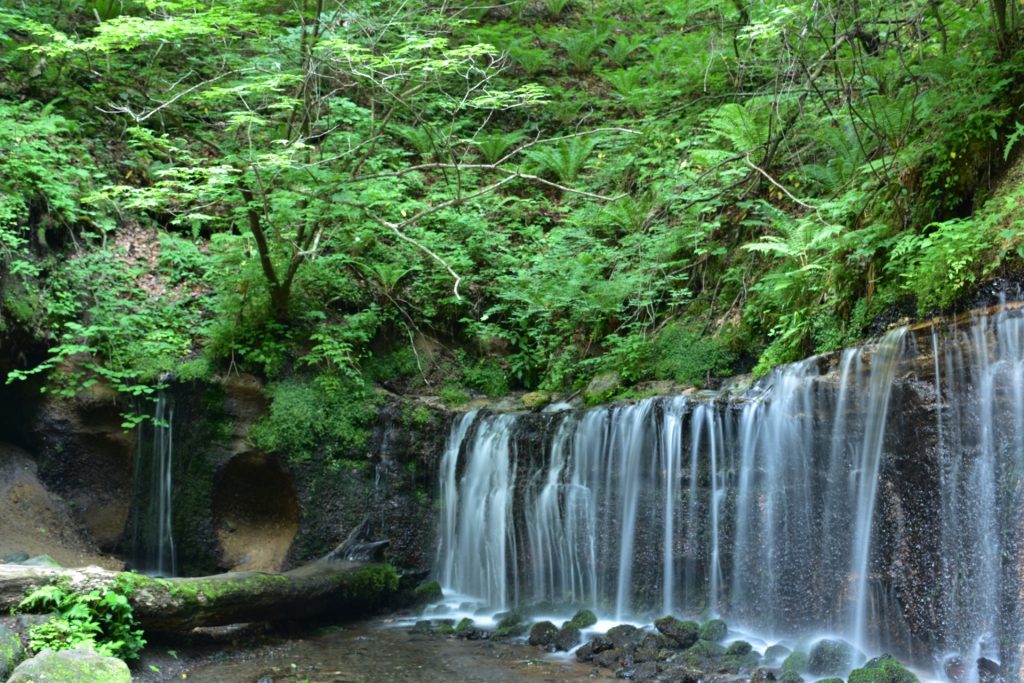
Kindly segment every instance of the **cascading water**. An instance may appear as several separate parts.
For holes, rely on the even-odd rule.
[[[1019,667],[1018,645],[1024,638],[1024,309],[1003,308],[996,315],[979,315],[966,324],[891,331],[878,344],[786,366],[740,395],[695,394],[578,411],[518,415],[468,414],[455,421],[441,468],[442,514],[438,574],[444,586],[478,597],[496,609],[532,603],[586,606],[615,619],[647,619],[665,612],[722,614],[731,624],[777,638],[828,632],[845,638],[867,653],[889,651],[942,673],[944,658],[959,656],[974,683],[979,656],[999,661],[1007,672]]]
[[[135,467],[135,502],[133,550],[133,565],[136,570],[159,576],[175,576],[177,566],[172,524],[173,460],[173,432],[174,410],[173,399],[162,389],[157,392],[152,420],[143,422],[138,426]]]

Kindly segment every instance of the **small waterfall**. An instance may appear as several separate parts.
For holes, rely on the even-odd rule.
[[[664,482],[664,526],[662,556],[663,591],[662,610],[665,614],[671,614],[675,608],[676,551],[675,537],[676,506],[680,496],[680,484],[682,457],[683,429],[683,417],[687,401],[686,397],[674,397],[665,407],[658,451],[661,455],[661,464]]]
[[[137,428],[137,438],[134,481],[135,501],[133,552],[133,566],[139,571],[158,576],[175,576],[177,565],[172,523],[173,465],[173,435],[174,407],[173,400],[163,388],[157,391],[152,420],[142,422]]]
[[[850,631],[854,644],[863,650],[868,649],[865,619],[869,602],[869,578],[872,530],[888,409],[896,364],[902,349],[905,328],[899,328],[888,333],[881,341],[870,364],[867,383],[863,390],[866,412],[862,446],[859,454],[855,489],[856,511],[853,535],[851,575],[854,579],[852,598],[852,622]],[[840,395],[839,401],[845,405],[846,397]],[[855,353],[859,362],[862,349]]]
[[[455,420],[441,466],[442,510],[437,575],[446,587],[475,596],[495,609],[533,603],[588,607],[610,618],[646,620],[670,612],[685,616],[720,614],[732,624],[777,640],[830,632],[855,644],[867,654],[889,651],[941,672],[944,657],[956,655],[967,665],[967,683],[979,683],[975,659],[986,656],[1012,672],[1022,658],[1017,647],[1024,637],[1024,306],[956,324],[893,330],[876,344],[784,366],[740,395],[688,394],[575,411],[505,415],[469,413]]]
[[[443,585],[480,598],[488,605],[502,609],[512,597],[508,591],[508,570],[510,558],[514,562],[514,545],[510,543],[511,486],[515,476],[512,463],[510,437],[515,418],[509,415],[487,416],[474,425],[475,414],[467,414],[453,425],[453,432],[470,439],[464,472],[456,488],[455,482],[457,463],[461,441],[453,441],[441,460],[442,494],[446,501],[445,518],[451,525],[445,525],[442,546],[445,563],[439,577]]]

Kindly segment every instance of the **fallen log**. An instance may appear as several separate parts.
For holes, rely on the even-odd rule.
[[[92,567],[69,569],[8,564],[0,564],[0,610],[6,611],[18,604],[26,594],[42,586],[65,582],[72,591],[85,591],[109,587],[118,582],[131,587],[128,597],[139,625],[147,632],[179,633],[201,626],[217,626],[237,623],[299,619],[332,612],[344,617],[359,616],[395,603],[401,593],[399,575],[391,565],[352,561],[320,560],[284,573],[234,572],[208,576],[165,579]]]

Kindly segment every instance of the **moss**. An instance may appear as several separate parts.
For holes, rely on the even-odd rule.
[[[849,683],[918,683],[918,678],[891,655],[885,655],[871,660],[863,667],[852,671],[849,676]]]
[[[440,585],[437,581],[431,581],[417,586],[414,590],[414,601],[416,605],[424,605],[440,601],[443,597],[443,591]]]
[[[727,655],[746,655],[752,651],[752,647],[751,644],[745,641],[740,640],[732,643],[727,647],[726,652]]]
[[[597,623],[597,617],[592,611],[585,609],[577,611],[573,617],[562,626],[571,626],[581,630],[588,628]]]
[[[798,673],[806,670],[808,665],[808,656],[805,652],[795,651],[788,655],[781,665],[784,672],[789,672]]]
[[[344,574],[340,576],[347,578],[349,586],[348,596],[376,601],[384,594],[397,591],[400,579],[397,570],[389,564],[371,564],[360,569],[353,575]]]
[[[454,633],[457,635],[462,635],[467,633],[474,628],[474,621],[470,618],[462,618],[454,628]]]
[[[726,622],[720,619],[712,619],[702,625],[700,631],[700,638],[703,640],[713,641],[717,642],[722,640],[726,637],[728,630]]]

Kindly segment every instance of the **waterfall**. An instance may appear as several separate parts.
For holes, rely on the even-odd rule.
[[[960,656],[975,683],[978,656],[1017,667],[1024,638],[1024,308],[1006,308],[962,322],[893,330],[877,343],[781,367],[745,391],[731,394],[694,393],[574,411],[519,414],[470,413],[455,419],[439,473],[442,505],[437,575],[445,587],[475,596],[495,609],[534,604],[590,608],[610,619],[648,620],[663,613],[720,615],[734,625],[777,639],[828,633],[847,639],[867,654],[889,651],[941,673],[945,657]]]
[[[852,598],[852,625],[850,631],[854,643],[863,650],[867,648],[865,616],[869,601],[868,593],[872,530],[879,475],[882,459],[886,423],[894,373],[906,329],[900,328],[889,332],[882,340],[870,364],[867,382],[863,392],[866,411],[862,445],[859,453],[855,489],[856,508],[850,571],[855,583]],[[838,401],[845,403],[845,397],[841,395]],[[859,348],[855,354],[859,359],[861,352]]]
[[[174,576],[178,568],[172,527],[173,459],[173,432],[174,410],[173,399],[162,388],[157,392],[152,420],[139,423],[137,434],[134,485],[135,510],[133,518],[134,531],[132,555],[134,568],[145,573],[160,576]]]

